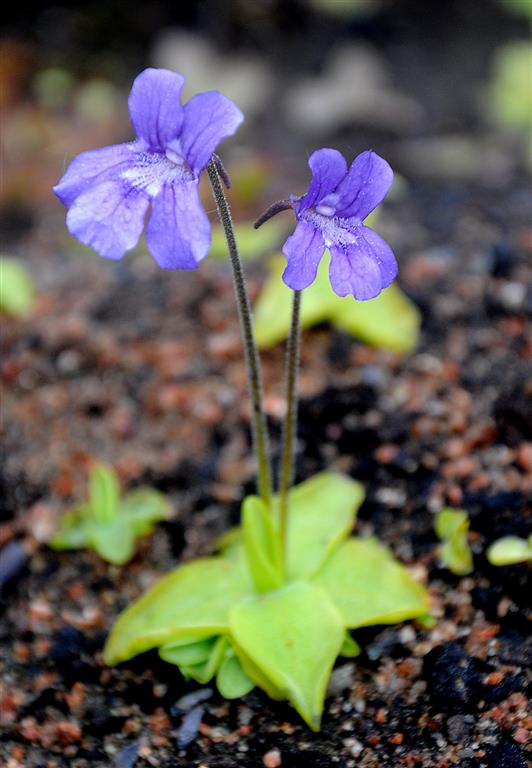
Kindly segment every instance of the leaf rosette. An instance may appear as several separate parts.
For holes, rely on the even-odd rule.
[[[289,701],[312,729],[319,730],[329,675],[338,656],[356,656],[360,650],[348,631],[362,626],[393,623],[429,614],[428,593],[393,556],[373,539],[349,538],[365,494],[360,483],[341,474],[324,472],[293,488],[289,497],[290,509],[286,559],[279,550],[277,498],[269,510],[258,497],[250,496],[243,502],[241,527],[223,536],[220,555],[186,563],[162,578],[119,616],[103,650],[106,663],[113,665],[124,662],[145,651],[157,648],[162,659],[177,666],[185,678],[204,684],[214,679],[224,698],[238,698],[257,686],[274,699]]]

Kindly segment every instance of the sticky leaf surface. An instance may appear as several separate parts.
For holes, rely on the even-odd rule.
[[[270,254],[279,247],[287,230],[286,221],[272,219],[267,226],[256,230],[253,221],[239,222],[234,225],[240,257],[245,260],[256,258],[264,254]],[[212,230],[212,238],[209,257],[217,259],[227,259],[227,246],[224,232],[221,225],[213,225]]]
[[[265,504],[259,497],[249,496],[244,501],[242,507],[242,525],[244,549],[249,570],[252,576],[257,592],[263,592],[275,589],[281,586],[283,580],[281,555],[279,538],[270,514]]]
[[[394,283],[371,301],[357,301],[352,297],[339,298],[331,289],[328,274],[328,259],[323,257],[315,281],[303,291],[301,309],[301,322],[303,330],[323,322],[328,322],[373,346],[404,352],[408,352],[416,346],[419,332],[420,316],[418,309],[401,291]],[[270,274],[254,307],[255,329],[258,343],[261,348],[268,348],[288,338],[291,315],[291,291],[283,282],[281,277],[285,266],[285,258],[276,256],[271,262]]]
[[[216,676],[216,681],[217,687],[222,696],[227,699],[232,699],[239,698],[247,694],[255,687],[255,683],[251,680],[244,670],[238,658],[230,647],[226,652],[224,660],[221,663]]]
[[[152,532],[156,523],[168,519],[170,515],[171,509],[167,499],[163,494],[151,488],[143,487],[134,490],[126,494],[119,504],[121,514],[125,515],[128,519],[136,536],[142,536]]]
[[[118,516],[108,522],[93,521],[92,517],[86,521],[86,527],[87,547],[95,550],[104,560],[115,565],[122,565],[128,562],[133,556],[135,552],[135,536],[125,517]]]
[[[346,627],[353,628],[370,625],[394,623],[408,619],[426,615],[429,611],[429,601],[427,592],[390,553],[374,539],[351,539],[345,542],[327,562],[312,581],[324,588],[341,614]]]
[[[104,650],[106,663],[115,664],[128,659],[148,649],[171,643],[182,638],[192,637],[196,640],[203,636],[227,633],[229,612],[233,605],[252,593],[252,586],[247,573],[240,560],[230,561],[221,558],[198,559],[180,567],[161,579],[138,600],[121,614],[109,637]]]
[[[32,306],[35,292],[33,282],[28,272],[22,264],[12,259],[0,257],[0,311],[13,316],[24,316],[29,312]]]
[[[532,561],[532,536],[527,540],[513,536],[505,536],[491,544],[487,551],[487,558],[492,565],[499,566],[503,566],[517,564]]]
[[[327,682],[333,665],[343,643],[344,631],[341,618],[324,591],[314,585],[303,582],[289,584],[274,592],[248,599],[233,608],[230,617],[231,632],[238,644],[263,673],[290,701],[310,727],[315,730],[319,728]]]
[[[468,542],[469,521],[467,513],[463,510],[450,508],[444,508],[437,514],[435,522],[435,529],[438,536],[443,542],[439,550],[442,562],[453,574],[462,575],[470,573],[473,569],[473,558]]]
[[[289,502],[288,557],[287,571],[289,580],[307,577],[316,573],[329,556],[350,533],[354,525],[357,512],[364,498],[364,491],[361,484],[345,475],[331,472],[323,472],[295,487],[290,493]]]

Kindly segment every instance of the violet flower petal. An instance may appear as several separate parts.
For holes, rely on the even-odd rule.
[[[83,152],[71,161],[66,172],[53,190],[56,195],[65,206],[69,207],[79,195],[86,191],[90,187],[111,179],[117,179],[121,172],[127,169],[133,161],[133,149],[131,144],[120,144]]]
[[[394,255],[390,247],[377,232],[370,228],[365,226],[359,226],[356,231],[359,238],[357,248],[363,251],[372,257],[377,263],[380,269],[383,289],[389,286],[397,276],[398,272],[398,266]]]
[[[199,175],[210,159],[218,144],[225,138],[234,134],[244,119],[243,115],[236,105],[229,99],[215,90],[198,94],[190,99],[184,108],[184,120],[180,140],[181,151],[192,169]]]
[[[287,265],[283,275],[284,283],[294,290],[301,290],[309,286],[315,279],[319,263],[325,250],[325,245],[321,231],[306,221],[299,221],[294,232],[285,243],[282,250],[287,259]]]
[[[380,293],[383,286],[381,272],[378,262],[359,244],[355,245],[351,244],[346,246],[334,245],[329,248],[331,255],[329,270],[330,281],[333,289],[340,297],[351,295],[358,300],[368,300],[374,298]]]
[[[149,250],[158,265],[164,269],[195,269],[208,252],[211,238],[210,223],[200,201],[197,181],[190,181],[177,184],[165,184],[152,203],[152,211],[146,229],[146,242]]]
[[[336,209],[336,215],[345,218],[353,218],[361,222],[381,203],[391,186],[393,179],[393,171],[387,162],[374,152],[370,150],[362,153],[356,157],[343,181],[339,185],[335,191],[337,196]]]
[[[148,246],[159,266],[169,269],[194,269],[207,254],[210,243],[210,224],[199,199],[198,188],[199,174],[211,157],[219,141],[235,132],[243,119],[241,112],[231,101],[218,92],[208,92],[194,96],[184,108],[181,103],[181,93],[184,82],[183,75],[164,69],[147,69],[135,79],[129,98],[130,117],[138,138],[134,142],[83,153],[73,161],[54,191],[68,209],[67,226],[73,235],[107,258],[118,259],[138,242],[148,206],[152,200],[152,212],[146,231]]]
[[[314,206],[335,190],[337,186],[346,175],[347,171],[347,164],[342,154],[337,150],[328,148],[324,148],[314,152],[309,159],[308,164],[312,172],[312,177],[308,192],[296,205],[296,214]]]
[[[144,141],[148,150],[164,150],[170,142],[178,138],[183,124],[184,116],[184,110],[181,101],[181,93],[185,80],[184,76],[166,69],[148,68],[138,75],[133,84],[128,102],[131,121],[138,138]]]
[[[143,229],[144,219],[149,203],[149,198],[144,194],[132,188],[128,188],[119,181],[106,181],[88,189],[77,197],[67,214],[67,228],[78,240],[94,249],[103,257],[117,260],[137,244]]]

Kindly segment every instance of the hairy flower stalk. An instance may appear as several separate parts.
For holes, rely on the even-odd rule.
[[[243,270],[237,247],[230,208],[222,186],[222,182],[216,160],[212,158],[206,167],[226,239],[233,272],[234,282],[248,372],[249,388],[252,406],[252,433],[258,468],[258,491],[264,502],[269,506],[271,495],[271,481],[268,438],[264,409],[260,360],[254,337],[251,308],[245,285]]]
[[[397,272],[397,265],[392,251],[376,232],[363,224],[364,219],[382,200],[391,186],[394,174],[387,162],[372,151],[363,152],[354,160],[349,169],[344,158],[338,151],[326,148],[314,152],[309,159],[312,178],[307,193],[301,196],[291,195],[272,204],[255,222],[256,229],[280,212],[293,209],[297,223],[296,230],[283,245],[283,252],[288,261],[282,280],[294,291],[290,334],[288,339],[286,368],[287,410],[283,430],[282,453],[279,483],[279,516],[280,538],[286,562],[289,494],[294,472],[294,449],[297,419],[297,377],[300,355],[300,315],[301,291],[315,280],[319,263],[326,249],[331,253],[329,274],[332,288],[341,298],[350,295],[359,300],[367,300],[375,297],[395,279]]]
[[[286,561],[289,506],[289,491],[294,479],[294,458],[297,429],[297,414],[298,404],[297,383],[300,359],[300,344],[301,332],[300,321],[301,291],[294,291],[293,296],[291,327],[287,345],[286,364],[286,415],[283,427],[282,456],[279,481],[279,527],[281,543],[283,548],[283,557]]]

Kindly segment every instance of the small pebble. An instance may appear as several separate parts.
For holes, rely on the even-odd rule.
[[[22,572],[28,560],[28,554],[20,542],[16,540],[12,540],[0,551],[0,591],[6,587],[9,583],[17,578]]]
[[[349,738],[344,740],[344,745],[349,751],[353,757],[357,758],[363,752],[364,748],[362,743],[358,739],[354,738]]]
[[[466,742],[468,740],[471,730],[474,726],[474,717],[470,715],[462,715],[458,714],[450,716],[447,720],[447,727],[448,737],[451,743],[457,744]]]
[[[266,753],[263,757],[263,764],[265,768],[278,768],[282,765],[282,761],[281,754],[277,748]]]
[[[331,675],[328,686],[328,695],[333,696],[338,696],[345,690],[349,689],[353,685],[355,670],[355,666],[351,661],[334,669]]]
[[[114,768],[134,768],[139,754],[139,746],[136,744],[129,744],[120,750],[113,761]]]
[[[183,720],[177,732],[177,745],[179,749],[184,749],[194,740],[198,734],[204,711],[204,707],[200,706],[196,706],[188,711]]]
[[[171,709],[171,714],[187,712],[195,707],[199,704],[209,699],[213,694],[213,690],[209,688],[203,688],[184,695],[175,703]]]

